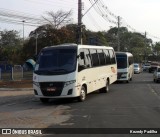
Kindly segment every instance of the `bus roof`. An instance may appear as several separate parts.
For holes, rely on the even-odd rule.
[[[116,52],[116,55],[122,55],[133,56],[130,52]]]
[[[113,48],[108,46],[104,46],[90,45],[78,45],[79,50],[81,48],[90,48],[95,49],[93,48],[98,49],[113,49]]]
[[[107,46],[103,46],[89,45],[78,45],[74,43],[67,43],[63,44],[57,45],[45,47],[42,49],[46,49],[59,48],[65,48],[69,47],[67,48],[72,47],[78,47],[78,49],[85,48],[90,48],[95,49],[93,48],[98,49],[114,49],[111,47]]]

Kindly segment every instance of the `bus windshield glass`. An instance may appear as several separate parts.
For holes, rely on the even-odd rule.
[[[117,68],[120,69],[127,68],[127,57],[125,56],[117,56]]]
[[[76,68],[76,57],[77,53],[76,49],[65,49],[59,48],[61,49],[55,48],[55,49],[53,48],[49,50],[45,50],[41,52],[38,60],[37,65],[35,69],[35,73],[40,74],[49,74],[47,75],[54,74],[63,74],[73,72]]]

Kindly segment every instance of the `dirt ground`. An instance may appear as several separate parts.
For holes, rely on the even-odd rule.
[[[20,81],[0,81],[0,88],[32,88],[33,86],[32,82],[33,84],[32,80],[22,80]]]

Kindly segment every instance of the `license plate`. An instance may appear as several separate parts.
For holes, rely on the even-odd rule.
[[[56,88],[47,88],[47,91],[52,92],[56,91]]]

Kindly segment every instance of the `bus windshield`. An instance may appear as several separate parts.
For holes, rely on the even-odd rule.
[[[120,69],[127,68],[127,58],[124,56],[117,56],[117,68]]]
[[[53,48],[49,50],[45,50],[41,52],[39,58],[37,62],[37,65],[35,69],[35,73],[39,74],[49,74],[47,75],[53,74],[53,75],[69,73],[74,71],[76,67],[76,57],[77,53],[76,49],[65,49],[59,48],[61,49],[55,48],[55,49]]]

